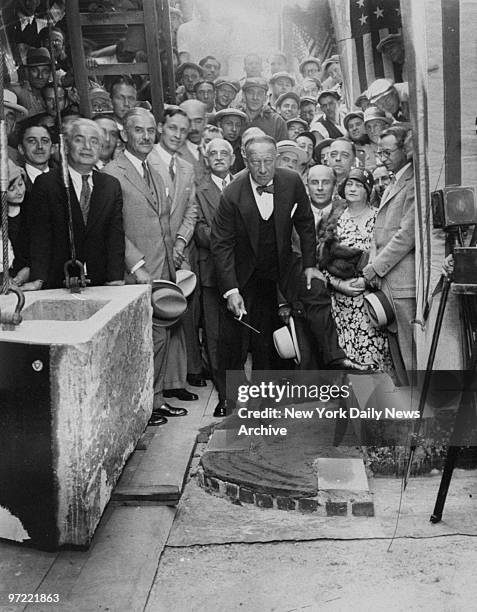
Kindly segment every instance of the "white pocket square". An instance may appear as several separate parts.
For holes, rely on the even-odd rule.
[[[290,214],[290,218],[292,218],[295,213],[298,206],[298,205],[299,204],[295,203],[292,209]]]

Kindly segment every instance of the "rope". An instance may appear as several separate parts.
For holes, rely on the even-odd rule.
[[[8,182],[8,149],[6,128],[4,106],[4,64],[3,59],[0,62],[0,180],[1,202],[2,235],[3,251],[3,268],[2,291],[3,295],[7,293],[10,285],[9,270],[8,230],[8,204],[7,200]]]
[[[61,172],[64,186],[66,191],[67,207],[67,219],[70,248],[70,256],[73,263],[76,263],[76,253],[74,235],[72,210],[70,190],[68,166],[65,143],[62,127],[62,121],[59,103],[58,88],[58,84],[52,39],[53,20],[50,11],[50,0],[47,0],[46,6],[47,12],[47,20],[49,44],[49,49],[51,61],[51,73],[54,93],[56,112],[56,119],[59,135],[59,150],[61,165]]]

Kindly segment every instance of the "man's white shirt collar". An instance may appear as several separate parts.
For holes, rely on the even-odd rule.
[[[83,175],[78,172],[69,165],[68,169],[78,201],[79,203],[82,189],[82,177]],[[92,169],[88,174],[88,183],[91,190],[93,190]]]
[[[258,194],[257,187],[261,186],[253,179],[251,174],[249,176],[253,194],[262,219],[268,220],[273,213],[274,205],[274,194],[265,192]],[[273,185],[273,179],[268,182],[266,186]]]
[[[228,175],[223,179],[211,173],[211,178],[216,185],[219,189],[221,191],[222,191],[224,187],[231,183],[231,179],[230,175]],[[224,185],[223,181],[225,180],[225,186]]]
[[[174,158],[174,169],[176,165],[176,158],[175,154],[171,155],[159,142],[157,145],[154,145],[154,148],[164,163],[169,167],[172,158]]]
[[[142,161],[137,157],[129,152],[129,151],[125,150],[124,153],[127,158],[133,165],[137,171],[140,175],[142,178],[144,175],[143,167],[142,165]]]
[[[44,173],[48,173],[49,171],[49,167],[48,167],[44,170],[40,170],[33,166],[28,163],[25,163],[25,170],[31,182],[34,183],[37,177]]]

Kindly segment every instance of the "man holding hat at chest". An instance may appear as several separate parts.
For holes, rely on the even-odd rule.
[[[110,174],[119,180],[123,195],[123,213],[126,242],[125,260],[127,269],[126,281],[130,283],[146,284],[151,283],[153,287],[153,319],[152,323],[154,359],[154,409],[149,425],[161,425],[167,422],[167,418],[187,415],[186,409],[172,407],[161,398],[165,380],[171,370],[185,382],[187,362],[183,327],[176,324],[186,309],[186,298],[177,291],[175,266],[173,259],[173,241],[170,228],[170,203],[163,180],[152,164],[148,163],[147,157],[151,151],[156,137],[156,124],[153,115],[145,109],[133,108],[124,117],[124,132],[127,139],[126,150],[105,166],[104,172]],[[180,357],[175,349],[173,357],[168,353],[173,333],[179,336],[176,346],[183,351]],[[170,364],[171,356],[175,361]]]

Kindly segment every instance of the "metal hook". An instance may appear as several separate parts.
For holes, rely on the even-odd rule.
[[[14,331],[16,326],[20,325],[23,320],[21,312],[24,307],[25,303],[25,297],[23,291],[19,288],[15,286],[10,285],[6,293],[14,293],[17,297],[17,304],[13,313],[2,313],[0,310],[0,322],[2,326],[2,330],[7,331]]]
[[[68,289],[73,293],[80,293],[82,288],[85,288],[89,283],[90,285],[90,280],[85,278],[84,265],[78,260],[74,260],[70,259],[64,264],[65,286]],[[79,276],[70,276],[69,270],[76,267],[79,271]]]

